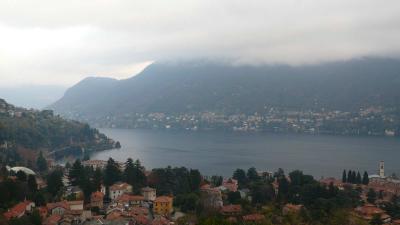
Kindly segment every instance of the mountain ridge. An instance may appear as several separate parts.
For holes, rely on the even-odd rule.
[[[397,87],[400,83],[400,59],[369,58],[313,65],[295,66],[284,65],[238,66],[206,62],[196,63],[154,63],[137,75],[127,79],[121,80],[98,78],[85,79],[69,89],[63,97],[49,107],[64,116],[78,114],[83,117],[99,117],[109,115],[122,115],[128,113],[143,113],[154,112],[177,113],[212,111],[227,113],[248,113],[261,112],[269,107],[277,107],[291,109],[303,109],[324,108],[353,111],[361,107],[374,106],[393,107],[400,103],[400,92]]]

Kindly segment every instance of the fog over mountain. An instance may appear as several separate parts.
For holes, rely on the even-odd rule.
[[[360,107],[379,106],[387,107],[398,106],[400,102],[400,59],[373,58],[362,59],[303,66],[274,65],[252,66],[233,66],[229,64],[200,61],[196,61],[169,63],[154,63],[136,76],[123,80],[89,77],[67,90],[64,97],[49,107],[66,116],[77,115],[89,118],[110,115],[122,116],[127,113],[144,113],[155,112],[178,113],[210,111],[228,113],[247,113],[262,112],[270,107],[278,107],[288,109],[320,109],[324,108],[332,110],[358,111]]]
[[[63,86],[51,85],[20,85],[22,86],[4,87],[0,87],[0,97],[13,104],[20,107],[28,108],[41,109],[53,103],[57,100],[62,97],[67,87]]]
[[[66,1],[43,0],[39,1],[20,0],[18,1],[0,1],[0,75],[1,85],[34,83],[43,84],[72,85],[90,74],[105,76],[111,74],[115,78],[126,78],[139,71],[151,62],[156,61],[204,58],[215,60],[227,59],[236,63],[255,65],[277,63],[295,65],[346,60],[368,56],[375,57],[395,57],[400,55],[400,2],[396,0],[337,0],[333,1],[297,0],[265,0],[243,1],[221,0],[217,1],[205,0],[173,0],[167,1],[151,0],[147,1],[129,0],[107,1],[88,0],[83,2],[78,0]]]

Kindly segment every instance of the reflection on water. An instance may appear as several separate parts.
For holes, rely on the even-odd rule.
[[[322,176],[333,176],[340,177],[343,169],[367,171],[371,174],[376,173],[378,161],[384,159],[388,173],[395,172],[400,175],[400,139],[380,137],[353,137],[331,136],[294,135],[253,133],[193,132],[173,132],[142,130],[116,129],[101,129],[101,131],[110,137],[121,142],[122,148],[98,153],[92,156],[93,159],[105,159],[112,157],[119,161],[125,161],[129,157],[140,160],[149,169],[157,167],[174,166],[183,166],[200,169],[203,174],[210,175],[217,174],[228,176],[237,168],[242,168],[246,169],[253,166],[260,170],[274,171],[281,166],[286,171],[299,169],[318,178]]]

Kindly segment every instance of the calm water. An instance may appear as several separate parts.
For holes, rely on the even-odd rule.
[[[384,137],[352,137],[270,134],[259,134],[208,132],[173,132],[142,130],[116,129],[101,129],[101,131],[110,137],[121,142],[123,148],[96,153],[91,159],[107,159],[111,157],[119,161],[124,161],[129,157],[136,159],[140,159],[148,170],[155,167],[176,166],[183,166],[200,169],[203,174],[210,175],[216,174],[230,176],[235,168],[246,168],[253,166],[260,170],[274,171],[281,167],[288,171],[295,169],[299,169],[318,178],[330,176],[341,177],[343,168],[363,171],[365,170],[372,174],[376,173],[378,161],[384,159],[387,173],[393,173],[400,174],[400,139]]]

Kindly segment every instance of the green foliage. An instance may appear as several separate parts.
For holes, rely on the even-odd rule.
[[[104,182],[106,186],[110,186],[114,184],[115,182],[123,180],[122,179],[122,174],[120,168],[120,167],[117,162],[113,161],[115,160],[111,158],[109,158],[106,165],[104,177]]]
[[[44,158],[43,153],[41,150],[40,152],[36,162],[36,167],[37,165],[38,170],[42,172],[47,171],[48,167],[47,162],[48,161]]]
[[[210,180],[211,184],[215,187],[219,187],[218,186],[222,185],[223,179],[223,177],[222,176],[214,175],[211,177],[211,182]]]
[[[0,208],[6,209],[15,204],[19,202],[24,200],[26,197],[27,190],[26,183],[18,180],[14,181],[8,178],[0,182]]]
[[[247,179],[246,172],[242,169],[236,169],[233,174],[233,178],[237,180],[240,187],[245,187],[247,184]]]
[[[367,172],[365,170],[363,176],[362,180],[362,184],[367,185],[369,184],[369,177]]]
[[[146,185],[146,177],[144,173],[144,168],[139,160],[134,161],[130,158],[128,158],[126,163],[125,164],[125,169],[123,173],[123,177],[125,181],[133,186],[135,192],[140,192],[140,189]]]
[[[374,204],[377,198],[377,195],[375,191],[374,191],[371,187],[367,193],[367,201],[372,204]]]
[[[47,190],[53,197],[57,197],[61,192],[61,189],[63,186],[62,178],[63,174],[61,170],[55,170],[48,174],[47,179]]]
[[[170,167],[164,168],[153,169],[149,177],[148,182],[149,185],[154,187],[157,189],[157,193],[164,194],[175,194],[173,195],[181,194],[185,194],[190,193],[199,189],[200,184],[202,177],[198,171],[193,170],[189,170],[184,167],[177,167],[173,168],[169,166]]]
[[[237,192],[228,192],[227,197],[228,202],[231,204],[239,204],[241,201],[241,197],[240,192],[236,191]],[[257,198],[256,195],[255,198]]]
[[[370,225],[382,225],[383,223],[382,218],[381,220],[381,215],[379,214],[374,214],[370,222]]]
[[[112,148],[111,141],[103,134],[102,134],[96,129],[91,128],[86,124],[75,121],[69,121],[53,115],[52,111],[39,111],[27,110],[22,108],[18,108],[6,103],[4,100],[0,99],[5,105],[4,109],[16,112],[21,112],[21,116],[16,117],[6,113],[0,113],[0,144],[5,140],[12,144],[15,144],[30,149],[37,149],[42,148],[53,149],[57,149],[73,145],[85,147],[87,149],[101,149]],[[45,171],[46,167],[41,157],[39,155],[41,162],[37,165],[40,171]]]
[[[26,181],[27,177],[26,173],[20,170],[20,172],[19,170],[16,174],[17,179],[21,181]]]
[[[194,193],[191,193],[187,194],[183,194],[177,195],[175,199],[174,200],[174,204],[179,207],[180,207],[180,210],[185,213],[189,212],[193,212],[195,211],[198,204],[199,198],[200,197],[196,194]]]

